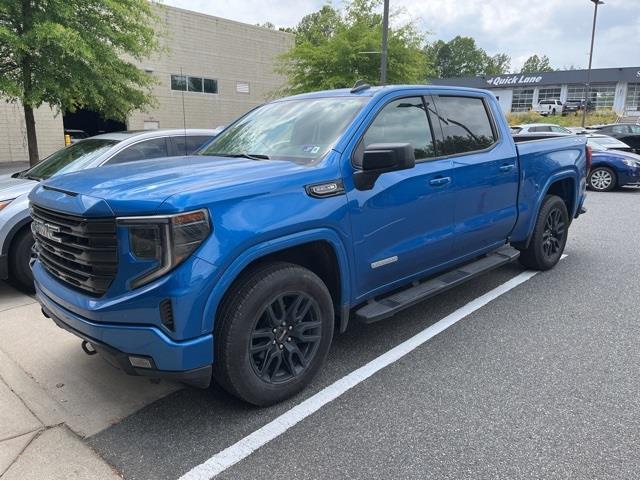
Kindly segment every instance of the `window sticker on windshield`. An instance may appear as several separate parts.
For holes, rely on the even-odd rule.
[[[302,150],[304,153],[308,153],[315,154],[319,152],[320,147],[316,145],[304,145],[302,146]]]

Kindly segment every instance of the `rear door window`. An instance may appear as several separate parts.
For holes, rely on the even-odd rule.
[[[215,137],[211,136],[197,136],[191,135],[186,137],[182,135],[180,136],[171,137],[174,144],[176,155],[190,155],[194,154]]]
[[[111,158],[107,163],[110,165],[147,159],[166,157],[170,156],[167,146],[167,139],[163,137],[139,142],[128,147]]]
[[[458,154],[487,149],[497,141],[497,135],[484,100],[477,97],[449,96],[435,96],[437,115],[441,123],[443,134],[442,147],[437,149],[447,154]]]

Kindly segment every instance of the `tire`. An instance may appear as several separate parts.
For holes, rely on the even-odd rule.
[[[556,114],[556,109],[552,109],[551,114],[553,116],[557,115]]]
[[[608,192],[614,190],[617,186],[617,177],[614,171],[606,167],[595,167],[590,173],[588,179],[588,185],[591,190],[602,192]]]
[[[33,277],[29,263],[31,258],[31,253],[34,242],[33,236],[29,225],[20,230],[13,239],[9,251],[9,278],[11,282],[20,289],[30,293],[34,292]]]
[[[231,287],[222,305],[214,333],[214,379],[228,392],[244,401],[257,406],[268,406],[287,399],[304,389],[318,373],[325,361],[332,341],[334,324],[334,312],[332,298],[326,286],[319,277],[309,270],[291,263],[277,262],[261,266],[245,275]]]
[[[537,218],[532,237],[527,248],[521,250],[520,263],[527,268],[538,270],[548,270],[554,267],[560,259],[564,250],[568,236],[569,218],[565,203],[560,197],[553,195],[546,195]]]

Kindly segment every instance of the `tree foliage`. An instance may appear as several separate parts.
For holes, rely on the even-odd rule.
[[[0,95],[11,101],[19,101],[24,105],[31,162],[37,161],[37,146],[32,110],[46,103],[63,111],[73,111],[78,108],[87,108],[101,112],[107,118],[124,119],[131,110],[143,107],[153,102],[149,88],[153,82],[152,78],[133,64],[130,60],[146,58],[159,46],[152,23],[155,18],[148,0],[0,0]]]
[[[521,69],[520,73],[527,73],[546,72],[550,72],[555,70],[551,67],[549,58],[545,55],[537,56],[539,55],[534,54],[527,59],[524,63]]]
[[[287,76],[288,82],[286,89],[287,93],[294,93],[353,86],[358,79],[371,84],[378,84],[380,76],[380,56],[382,33],[382,18],[379,0],[351,0],[342,12],[329,5],[323,6],[320,10],[304,17],[294,30],[296,37],[293,49],[280,57],[279,71]],[[389,83],[423,83],[427,76],[426,63],[423,51],[423,37],[413,23],[396,24],[397,13],[392,13],[389,33],[387,78]]]
[[[491,56],[483,49],[476,45],[475,39],[469,37],[457,36],[448,42],[438,40],[428,45],[425,49],[428,61],[438,78],[460,77],[484,75],[497,75],[509,72],[511,58],[507,55],[502,53]]]

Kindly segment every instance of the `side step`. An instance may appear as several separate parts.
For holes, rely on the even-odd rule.
[[[467,281],[493,269],[498,268],[519,258],[520,252],[511,246],[505,246],[486,256],[463,265],[440,275],[408,288],[379,299],[371,301],[355,312],[356,319],[364,323],[373,323],[388,318],[402,310],[414,305],[424,300]]]

